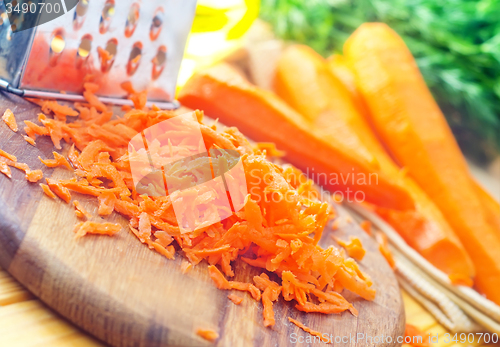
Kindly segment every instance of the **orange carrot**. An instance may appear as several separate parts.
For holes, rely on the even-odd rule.
[[[276,79],[276,87],[278,94],[293,107],[323,131],[351,144],[351,150],[359,155],[368,152],[375,157],[381,171],[410,196],[416,209],[403,211],[375,206],[375,211],[398,231],[409,245],[415,249],[434,265],[446,273],[456,276],[473,278],[475,272],[472,263],[463,246],[437,207],[410,177],[405,176],[383,147],[365,119],[366,114],[361,113],[348,89],[352,90],[355,86],[346,86],[332,74],[324,59],[307,46],[290,46],[283,54],[278,63]],[[351,78],[346,77],[350,72],[348,66],[342,66],[343,76],[352,84],[355,77],[351,71]],[[302,95],[307,90],[308,95]]]
[[[17,160],[17,158],[13,155],[6,152],[0,149],[0,156],[2,156],[12,161],[12,162],[16,162]]]
[[[248,291],[252,296],[256,300],[260,300],[261,294],[259,290],[254,286],[252,284],[232,281],[228,281],[222,274],[215,266],[212,265],[208,267],[210,276],[216,285],[220,289],[226,290],[235,289],[241,291]]]
[[[175,250],[173,246],[172,245],[165,247],[160,244],[157,242],[149,240],[145,240],[147,241],[145,243],[157,252],[162,255],[168,259],[175,259]]]
[[[185,260],[184,259],[181,263],[181,270],[184,274],[189,272],[192,268],[192,264],[189,262]]]
[[[71,195],[68,189],[62,186],[60,182],[56,182],[58,181],[52,179],[46,178],[46,181],[50,189],[58,196],[67,203],[69,203],[71,199]]]
[[[406,324],[405,329],[405,339],[404,341],[407,345],[415,347],[430,347],[430,343],[428,341],[428,336],[426,336],[426,334],[416,327],[412,325],[408,324]]]
[[[473,179],[473,184],[475,185],[476,191],[480,200],[485,211],[487,220],[491,227],[494,228],[500,235],[500,203],[496,200],[481,186]]]
[[[53,152],[54,158],[55,159],[48,159],[44,160],[40,157],[38,157],[41,162],[48,167],[54,167],[63,166],[70,170],[74,170],[73,169],[65,157],[56,152]]]
[[[16,168],[16,169],[24,171],[25,173],[30,170],[27,164],[23,163],[22,163],[8,159],[4,156],[0,156],[0,162],[2,162],[8,165]]]
[[[83,94],[84,97],[91,106],[95,107],[95,109],[101,112],[103,112],[107,111],[107,106],[100,101],[98,97],[93,94],[97,91],[95,84],[89,83],[85,83],[84,87],[86,89]]]
[[[261,299],[262,299],[263,308],[264,326],[268,327],[270,326],[274,326],[275,324],[274,312],[272,307],[273,305],[273,301],[277,301],[281,292],[282,288],[276,282],[269,280],[269,277],[264,273],[259,276],[254,276],[253,280],[256,286],[259,290],[263,291]]]
[[[347,252],[349,256],[359,261],[361,261],[366,253],[366,251],[363,247],[359,238],[355,237],[351,237],[350,242],[345,242],[337,238],[335,238],[336,242],[341,246],[346,249]]]
[[[89,221],[81,222],[76,225],[74,231],[76,235],[75,238],[81,238],[87,234],[91,234],[104,235],[112,236],[121,230],[121,226],[119,224],[111,223],[100,223]]]
[[[216,332],[212,330],[208,329],[198,329],[196,332],[197,335],[208,341],[213,342],[219,338],[219,334]]]
[[[35,135],[42,135],[46,136],[50,134],[49,133],[48,129],[42,126],[40,126],[30,121],[25,120],[24,122],[26,126],[25,130],[29,136],[33,138],[33,140],[36,140]]]
[[[345,86],[349,93],[355,106],[360,114],[367,117],[369,109],[362,95],[358,89],[356,83],[355,76],[350,65],[349,61],[343,55],[335,54],[328,58],[327,62],[329,71]]]
[[[288,320],[295,325],[304,331],[314,336],[316,336],[320,338],[323,342],[327,343],[331,343],[333,341],[330,341],[327,334],[323,334],[317,331],[311,329],[307,327],[303,324],[296,320],[290,317],[288,317]]]
[[[75,200],[73,202],[75,209],[75,213],[79,218],[83,218],[84,217],[87,219],[91,219],[92,215],[81,205],[79,201]]]
[[[360,222],[360,227],[369,235],[371,236],[372,235],[372,231],[371,222],[367,220]]]
[[[33,146],[37,145],[36,144],[35,141],[31,137],[23,135],[24,140]]]
[[[113,212],[116,199],[116,197],[114,193],[110,192],[103,192],[98,196],[98,200],[99,204],[98,213],[100,216],[104,216],[109,215]]]
[[[0,161],[0,172],[7,176],[9,178],[11,178],[11,171],[9,167],[6,162]]]
[[[388,239],[386,235],[384,233],[380,232],[376,232],[375,235],[377,242],[379,245],[379,250],[380,252],[384,257],[392,269],[396,269],[396,264],[391,252],[390,251],[388,245]]]
[[[133,94],[128,98],[133,102],[135,109],[141,110],[145,107],[147,99],[147,92],[145,89],[145,91],[138,93]]]
[[[43,172],[40,170],[26,170],[26,179],[30,182],[34,183],[38,181],[43,178]]]
[[[12,131],[17,132],[18,130],[17,122],[13,113],[10,109],[6,109],[2,117],[2,119]]]
[[[132,83],[129,81],[127,81],[120,84],[121,88],[126,91],[129,95],[136,94],[137,92],[133,87]]]
[[[334,190],[339,189],[346,195],[355,191],[362,191],[368,200],[381,205],[397,209],[413,208],[413,204],[406,193],[391,183],[378,170],[372,156],[368,154],[363,158],[350,152],[350,148],[333,137],[328,137],[317,131],[272,93],[257,88],[251,85],[229,67],[225,65],[219,65],[194,75],[180,92],[179,99],[185,106],[204,109],[207,113],[218,117],[227,124],[237,126],[256,141],[270,140],[287,153],[286,157],[291,163],[303,168],[315,168],[315,175],[333,173],[337,180],[329,179],[320,183]],[[352,180],[353,174],[365,177],[366,186]],[[368,182],[370,177],[378,177],[378,184]],[[344,177],[344,182],[337,177]]]
[[[243,299],[243,297],[241,297],[235,294],[229,294],[228,297],[235,305],[240,305],[242,303]]]
[[[418,183],[438,207],[461,241],[475,265],[476,271],[475,286],[490,299],[500,305],[500,236],[488,223],[486,214],[470,176],[466,162],[441,111],[432,96],[410,52],[401,38],[384,23],[363,24],[347,41],[344,50],[355,71],[357,83],[370,109],[370,118],[384,143],[398,161]]]
[[[40,186],[43,190],[45,194],[49,197],[53,199],[56,199],[56,196],[52,191],[48,185],[41,183],[40,182]]]
[[[208,267],[210,277],[216,285],[218,289],[222,289],[227,290],[231,289],[229,282],[215,266],[212,265]]]

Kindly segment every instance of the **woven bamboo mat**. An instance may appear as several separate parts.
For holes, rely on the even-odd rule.
[[[0,268],[0,346],[21,347],[49,346],[54,347],[84,347],[105,346],[61,317],[35,298],[18,283],[5,271]],[[453,342],[445,343],[444,339],[447,332],[423,307],[410,297],[407,293],[403,292],[406,314],[406,322],[434,336],[439,335],[439,343],[431,343],[431,347],[490,346],[479,343],[456,344]]]

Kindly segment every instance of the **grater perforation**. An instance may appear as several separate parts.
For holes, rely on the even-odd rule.
[[[13,32],[8,17],[4,16],[5,6],[0,0],[0,9],[2,21],[0,25],[0,88],[30,97],[52,98],[76,101],[82,100],[83,83],[90,80],[102,86],[98,93],[104,101],[120,105],[130,103],[120,86],[121,82],[130,81],[136,90],[148,89],[148,99],[162,108],[174,108],[178,104],[173,100],[177,77],[186,41],[195,13],[196,0],[166,0],[160,1],[146,0],[81,0],[62,16],[33,28],[22,31]],[[48,3],[59,3],[66,9],[69,0],[39,0]]]

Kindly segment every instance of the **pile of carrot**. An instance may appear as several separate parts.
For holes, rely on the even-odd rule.
[[[87,234],[113,235],[120,231],[120,225],[111,223],[99,223],[89,220],[89,214],[74,197],[82,194],[95,197],[98,204],[98,215],[105,216],[115,211],[128,218],[130,231],[145,245],[171,260],[179,249],[193,265],[205,261],[209,264],[209,274],[218,289],[244,291],[263,304],[264,326],[275,325],[273,306],[280,296],[286,301],[295,301],[295,306],[299,311],[329,314],[349,311],[356,316],[357,310],[341,294],[345,288],[367,300],[374,300],[376,292],[369,277],[361,271],[356,261],[345,255],[344,251],[333,246],[323,249],[318,245],[327,222],[334,217],[334,211],[328,203],[321,201],[313,184],[297,169],[291,166],[280,166],[268,160],[267,151],[279,153],[271,144],[253,145],[235,128],[218,129],[215,125],[210,126],[203,124],[203,113],[197,110],[193,113],[198,121],[207,150],[221,148],[236,150],[240,154],[244,169],[248,192],[242,209],[222,221],[191,232],[180,232],[170,196],[148,196],[137,192],[132,177],[128,152],[129,141],[143,130],[176,116],[175,112],[146,107],[146,93],[134,91],[129,84],[124,85],[135,105],[121,117],[112,117],[113,113],[93,95],[99,87],[87,82],[84,95],[87,102],[74,104],[74,109],[51,101],[41,102],[42,110],[38,117],[39,124],[27,123],[26,132],[35,143],[37,136],[50,136],[56,148],[61,149],[63,140],[71,146],[65,156],[54,151],[54,159],[39,159],[49,167],[59,167],[74,171],[73,179],[46,179],[46,184],[40,184],[47,196],[61,199],[67,203],[73,202],[76,215],[83,220],[75,228],[76,237],[81,237]],[[231,263],[238,259],[263,270],[262,274],[253,278],[250,283],[229,280],[235,274]],[[355,251],[358,256],[365,251],[357,243]],[[15,158],[4,158],[9,155],[1,152],[4,159],[15,164]],[[242,302],[234,294],[230,299],[235,303]],[[183,266],[183,271],[188,271],[190,266]]]
[[[500,204],[479,186],[470,175],[464,158],[441,111],[427,88],[411,54],[400,37],[385,24],[365,23],[346,42],[343,55],[335,55],[326,60],[309,47],[293,45],[286,48],[278,61],[274,81],[274,93],[254,86],[235,70],[224,64],[198,72],[187,82],[179,96],[183,103],[192,108],[203,107],[210,116],[219,118],[227,124],[237,126],[254,137],[271,139],[286,151],[286,159],[304,168],[313,168],[317,171],[344,174],[348,171],[369,175],[375,173],[379,178],[378,187],[354,185],[350,186],[338,181],[331,190],[344,193],[350,188],[365,192],[365,203],[394,228],[406,242],[436,267],[448,275],[452,284],[472,286],[500,305]],[[380,250],[393,266],[394,262],[388,251],[386,237],[377,233]],[[332,188],[328,183],[317,181],[326,188]],[[355,244],[346,245],[353,253]]]

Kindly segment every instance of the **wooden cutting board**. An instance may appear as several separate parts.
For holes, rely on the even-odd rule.
[[[222,346],[292,346],[295,339],[311,337],[287,321],[289,316],[316,330],[344,338],[362,333],[366,336],[391,336],[393,341],[404,333],[404,311],[402,298],[394,274],[378,251],[376,246],[350,218],[343,209],[339,208],[340,228],[335,231],[328,227],[323,239],[323,247],[333,243],[331,235],[344,239],[350,235],[359,236],[368,252],[360,266],[374,281],[377,291],[376,299],[370,303],[350,293],[344,293],[360,312],[357,318],[346,312],[339,315],[305,314],[294,309],[293,304],[280,299],[275,305],[276,325],[271,329],[263,327],[262,305],[245,294],[243,303],[238,306],[226,299],[229,292],[216,289],[208,275],[206,262],[199,264],[186,274],[182,273],[180,267],[183,256],[177,253],[175,260],[169,260],[150,250],[128,231],[126,220],[115,213],[106,220],[120,223],[124,229],[113,237],[88,236],[75,241],[73,227],[77,221],[72,204],[47,198],[37,183],[28,183],[21,172],[13,168],[11,180],[0,174],[0,265],[49,306],[80,327],[113,346],[209,346],[214,345],[196,335],[196,329],[214,329],[220,336],[215,345]],[[45,177],[69,178],[72,174],[66,169],[47,169],[37,158],[52,157],[53,145],[48,137],[39,137],[35,148],[22,138],[23,129],[16,134],[0,121],[0,148],[17,156],[18,161],[26,163],[33,169],[42,169]],[[36,120],[39,107],[20,98],[0,93],[0,114],[8,107],[14,112],[21,130],[24,120]],[[235,265],[236,280],[247,281],[260,272],[242,263]],[[97,204],[93,199],[74,193],[72,199],[77,199],[95,216],[94,220],[103,220],[97,214]],[[395,346],[384,341],[371,344],[361,340],[356,343],[350,339],[347,343],[334,343],[335,346]],[[307,346],[321,346],[321,341]]]

